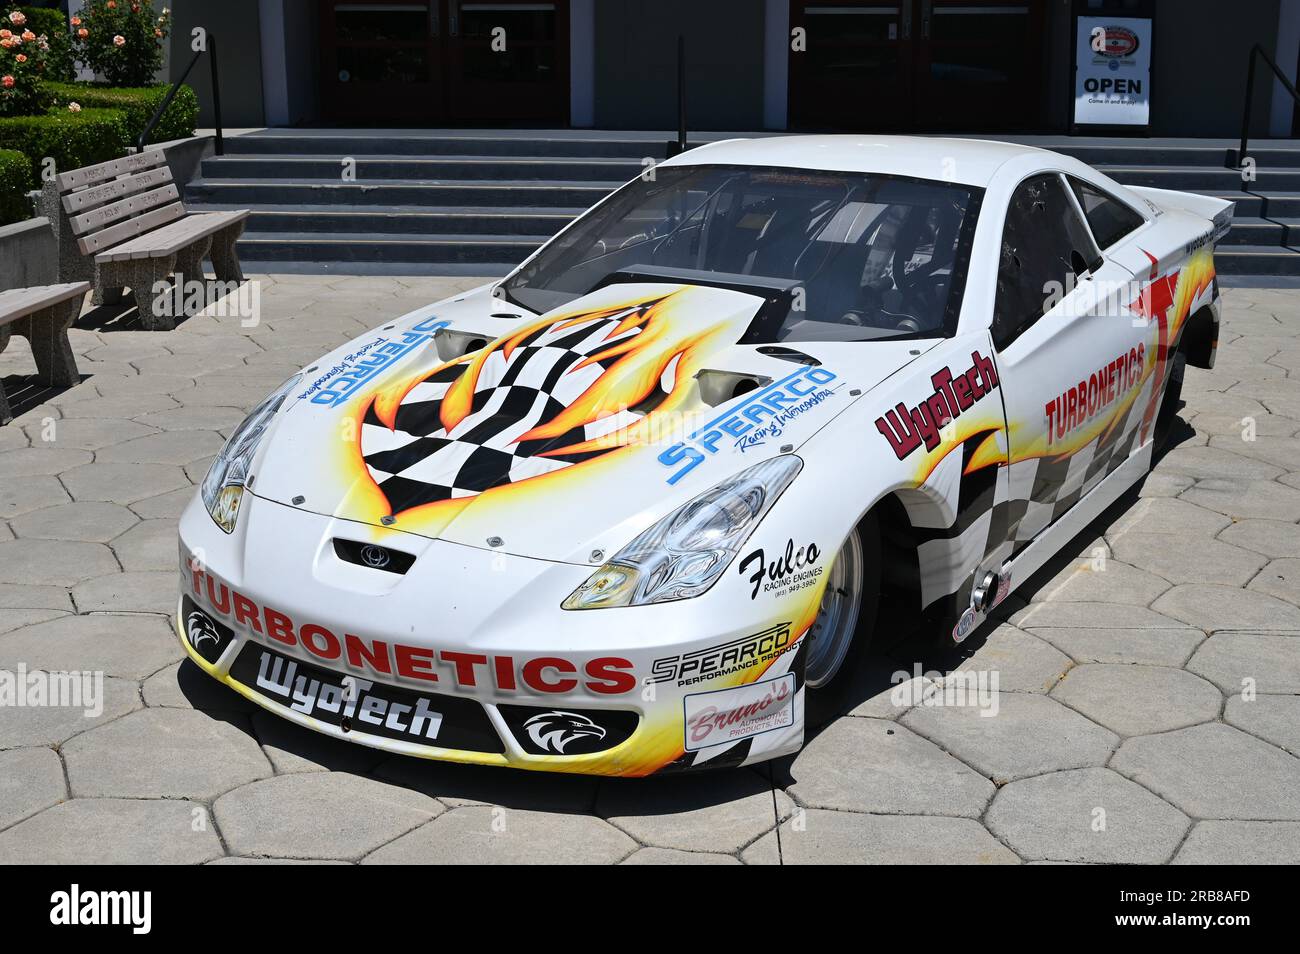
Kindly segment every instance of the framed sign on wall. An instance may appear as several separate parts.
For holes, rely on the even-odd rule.
[[[1077,126],[1103,126],[1148,127],[1150,120],[1152,22],[1150,18],[1079,16],[1075,20],[1075,69],[1073,123]]]

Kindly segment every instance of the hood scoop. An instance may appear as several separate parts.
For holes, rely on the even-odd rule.
[[[717,407],[745,394],[766,386],[774,380],[768,376],[708,369],[703,369],[696,376],[701,401],[711,407]]]
[[[459,331],[443,327],[434,334],[434,345],[439,359],[443,362],[452,362],[474,352],[481,350],[490,342],[488,336],[481,333]]]

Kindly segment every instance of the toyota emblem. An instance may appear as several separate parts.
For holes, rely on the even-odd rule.
[[[361,551],[361,558],[365,564],[373,568],[381,569],[386,567],[389,563],[391,559],[389,552],[385,548],[374,545],[365,545]]]

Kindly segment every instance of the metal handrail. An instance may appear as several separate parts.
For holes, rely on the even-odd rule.
[[[209,56],[215,132],[215,153],[219,156],[224,154],[223,132],[221,114],[216,38],[210,31],[206,37],[206,51]],[[172,85],[168,93],[153,114],[139,136],[136,143],[137,151],[143,151],[146,141],[205,50],[197,50],[181,75]]]
[[[1253,91],[1256,57],[1260,57],[1265,61],[1293,99],[1300,103],[1300,93],[1259,43],[1254,43],[1248,58],[1245,102],[1240,143],[1237,157],[1239,169],[1244,166],[1247,156],[1247,147],[1253,104]]]

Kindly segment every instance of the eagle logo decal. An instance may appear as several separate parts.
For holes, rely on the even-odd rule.
[[[222,641],[214,623],[207,615],[199,611],[192,611],[186,619],[186,630],[189,641],[193,649],[209,661],[213,661],[213,657],[204,651],[204,645],[210,641],[212,645],[212,651],[215,655],[220,652]]]
[[[576,740],[587,738],[604,739],[607,731],[584,715],[565,711],[551,711],[531,717],[523,725],[530,738],[539,749],[558,754],[564,754],[566,748]]]

